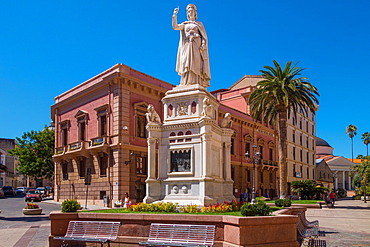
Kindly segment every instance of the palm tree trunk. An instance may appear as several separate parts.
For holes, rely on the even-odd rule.
[[[351,139],[352,153],[352,164],[354,160],[354,156],[353,143],[353,136]]]
[[[278,135],[278,149],[279,175],[280,198],[282,199],[286,198],[288,192],[287,191],[287,137],[287,111],[286,109],[282,111],[279,111],[278,116],[278,130],[279,128]]]

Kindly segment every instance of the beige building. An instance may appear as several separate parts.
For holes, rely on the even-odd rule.
[[[316,162],[316,179],[315,177],[316,184],[330,189],[330,190],[334,188],[333,184],[334,174],[324,159],[317,159]]]
[[[26,179],[17,172],[16,169],[18,165],[18,161],[16,157],[10,155],[8,152],[10,149],[14,149],[16,144],[16,140],[12,139],[0,138],[0,187],[7,186],[11,186],[16,187],[25,186],[26,184]]]
[[[320,138],[317,138],[317,153],[316,155],[317,159],[321,159],[325,160],[328,165],[333,172],[334,180],[334,188],[337,189],[353,190],[352,185],[352,175],[351,168],[354,164],[349,160],[341,156],[334,156],[333,153],[334,148],[333,148],[324,140]]]

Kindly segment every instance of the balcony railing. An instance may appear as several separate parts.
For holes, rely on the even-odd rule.
[[[97,138],[92,138],[91,141],[91,145],[92,147],[107,143],[106,139],[108,138],[106,137],[95,137]]]
[[[268,160],[264,160],[261,162],[265,165],[272,166],[278,166],[278,163],[274,161]]]
[[[65,151],[65,146],[61,146],[63,147],[59,147],[55,148],[55,153],[56,155],[61,154]]]
[[[73,151],[80,150],[83,148],[87,148],[88,144],[88,142],[86,141],[78,141],[80,142],[76,142],[69,144],[69,148],[68,150],[69,152]]]

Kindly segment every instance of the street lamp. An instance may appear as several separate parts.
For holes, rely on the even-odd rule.
[[[257,147],[254,143],[252,147],[253,149],[253,155],[252,159],[253,165],[252,184],[252,197],[251,204],[256,204],[256,169],[256,165],[259,164],[261,156],[261,154],[258,150],[256,153],[256,149]],[[250,158],[250,155],[248,151],[245,154],[245,158],[247,162]]]

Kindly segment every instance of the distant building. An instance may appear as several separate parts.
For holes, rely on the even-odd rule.
[[[329,190],[334,189],[333,183],[334,181],[334,174],[324,159],[317,159],[316,162],[316,175],[315,180],[317,185],[321,185],[322,186],[331,189]]]
[[[26,179],[17,172],[16,169],[18,165],[18,159],[15,157],[10,155],[8,152],[10,149],[14,149],[16,145],[16,140],[12,139],[0,138],[0,187],[7,186],[11,186],[16,187],[25,186],[26,184]]]
[[[334,148],[331,147],[328,142],[322,139],[317,137],[316,142],[316,148],[317,152],[315,158],[324,160],[333,172],[334,182],[334,188],[337,189],[353,190],[352,183],[351,167],[355,164],[350,161],[350,160],[345,158],[341,156],[334,156],[333,153]]]

